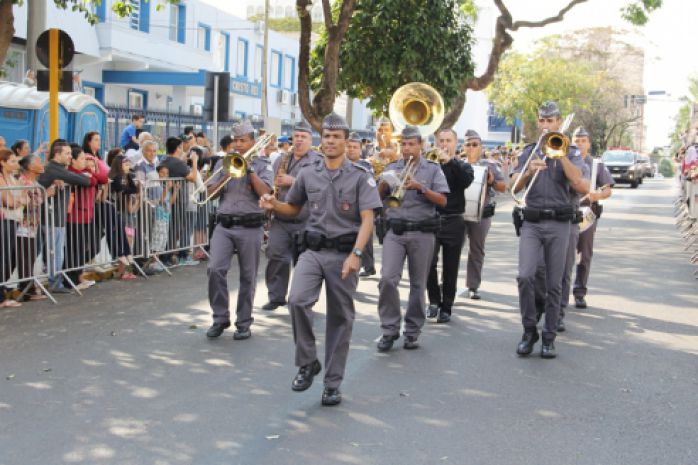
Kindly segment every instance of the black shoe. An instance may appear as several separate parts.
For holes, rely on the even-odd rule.
[[[470,289],[469,295],[470,299],[476,300],[480,300],[481,298],[480,294],[479,294],[477,289]]]
[[[403,348],[407,350],[411,350],[419,348],[419,343],[417,339],[417,336],[405,336],[405,341],[403,345]]]
[[[206,334],[208,338],[216,338],[220,336],[223,332],[225,329],[230,327],[230,323],[229,322],[227,323],[214,323],[209,329]]]
[[[298,392],[307,390],[312,384],[314,376],[320,373],[321,369],[320,361],[316,360],[308,365],[302,366],[293,380],[292,385],[293,390]]]
[[[566,327],[563,319],[561,317],[558,321],[557,326],[557,332],[564,332],[566,331]]]
[[[546,340],[544,339],[542,344],[541,351],[541,357],[547,359],[551,359],[556,357],[557,355],[553,340]]]
[[[267,311],[272,311],[281,306],[286,305],[286,302],[272,302],[270,301],[262,306],[261,309]]]
[[[537,332],[525,332],[520,343],[518,345],[516,350],[517,354],[522,356],[529,355],[532,353],[535,343],[539,340],[539,336]]]
[[[395,340],[396,340],[400,337],[398,335],[390,336],[383,335],[377,344],[377,348],[379,352],[385,352],[391,349]]]
[[[439,306],[435,304],[431,304],[427,307],[426,316],[428,318],[436,318],[439,312]]]
[[[251,335],[251,330],[249,329],[242,331],[238,329],[234,332],[233,337],[234,340],[243,340],[247,339],[252,336]]]
[[[366,270],[360,272],[359,275],[359,277],[365,277],[372,276],[376,274],[376,270],[374,269],[368,270],[364,269]]]
[[[342,400],[341,392],[336,388],[331,388],[325,387],[322,396],[322,405],[327,406],[334,406],[340,404]]]
[[[450,321],[451,317],[450,313],[447,313],[443,311],[441,311],[436,321],[436,323],[447,323]]]
[[[575,307],[578,308],[583,309],[587,308],[587,304],[584,298],[585,297],[575,297]]]

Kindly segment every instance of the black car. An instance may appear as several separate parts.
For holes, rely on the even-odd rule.
[[[611,174],[616,183],[629,183],[631,188],[635,188],[642,183],[643,178],[648,174],[644,165],[640,159],[640,155],[634,152],[625,150],[611,150],[604,153],[602,157],[603,162]]]

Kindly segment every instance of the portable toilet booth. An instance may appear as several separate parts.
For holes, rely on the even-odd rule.
[[[82,144],[84,136],[89,132],[94,131],[99,132],[102,137],[103,144],[105,142],[107,110],[95,99],[88,95],[78,92],[71,92],[69,93],[61,93],[59,96],[60,105],[67,111],[68,117],[68,124],[67,133],[69,141]],[[104,154],[106,151],[104,147],[100,147],[100,153]]]
[[[0,81],[0,135],[5,138],[8,146],[18,139],[28,140],[32,150],[36,150],[43,143],[49,141],[49,94],[45,92],[38,92],[35,87],[30,87],[21,84]],[[59,104],[59,138],[68,139],[68,114],[65,108]]]

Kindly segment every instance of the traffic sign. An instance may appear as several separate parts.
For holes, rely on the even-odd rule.
[[[72,61],[75,51],[74,43],[69,35],[64,30],[58,30],[58,49],[59,69],[68,66]],[[49,57],[49,44],[50,30],[46,30],[38,37],[36,45],[36,52],[38,60],[46,67],[50,68]]]

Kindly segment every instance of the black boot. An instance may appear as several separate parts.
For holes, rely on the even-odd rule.
[[[316,360],[310,364],[300,367],[300,368],[292,383],[292,389],[295,391],[304,391],[308,389],[312,384],[314,376],[320,373],[321,369],[320,361]]]
[[[534,345],[539,339],[538,332],[534,329],[532,330],[526,330],[523,335],[521,342],[519,343],[516,351],[518,355],[525,356],[529,355],[532,353]]]
[[[549,335],[544,333],[543,340],[541,350],[541,357],[547,359],[551,359],[557,356],[556,350],[554,344],[555,335],[553,334]]]

